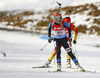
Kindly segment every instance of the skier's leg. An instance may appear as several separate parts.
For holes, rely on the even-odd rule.
[[[48,60],[51,62],[54,58],[57,53],[56,49],[54,49],[54,50],[51,54]],[[62,47],[61,45],[60,49]]]
[[[71,57],[67,54],[69,53],[66,53],[67,59],[67,67],[69,68],[73,67],[71,65]],[[70,43],[71,48],[72,46],[72,44]],[[68,38],[67,37],[67,39],[68,39]]]
[[[65,39],[63,40],[62,41],[62,46],[64,47],[68,54],[71,58],[75,64],[78,69],[83,70],[84,70],[80,65],[74,54],[73,55],[72,50],[70,46],[68,41]]]
[[[50,56],[48,60],[52,61],[55,56],[57,53],[56,49],[54,49],[54,50]]]
[[[45,64],[44,63],[44,67],[49,67],[50,64],[57,53],[56,49],[54,49],[54,50],[51,54],[49,58]]]
[[[54,58],[57,53],[56,49],[54,49],[54,50],[51,54],[49,58],[43,66],[45,67],[49,67],[50,64]],[[62,47],[61,45],[60,48]]]
[[[81,66],[80,65],[74,54],[73,54],[71,50],[69,53],[68,51],[69,56],[71,57],[77,68],[78,69],[81,71],[83,71],[85,69]]]
[[[69,53],[66,53],[67,59],[67,66],[68,68],[72,67],[71,64],[71,57],[67,54]]]
[[[61,45],[59,40],[56,40],[56,48],[55,48],[57,52],[57,68],[58,66],[57,71],[61,71],[61,51],[60,47]]]

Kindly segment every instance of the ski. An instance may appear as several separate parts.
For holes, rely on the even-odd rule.
[[[34,68],[32,69],[37,68],[53,68],[49,66],[50,67],[40,66],[35,66],[31,68]]]
[[[80,71],[74,71],[77,72],[87,72],[92,73],[96,73],[96,71],[84,70]]]
[[[58,70],[52,71],[48,70],[49,73],[53,73],[56,72],[54,73],[59,72],[67,72],[65,71],[56,71]]]
[[[74,69],[76,68],[70,67],[64,67],[62,68],[69,69]]]
[[[80,71],[77,70],[73,72],[78,72],[89,73],[96,73],[96,71],[94,71],[84,70]],[[56,71],[58,70],[52,71],[48,70],[49,73],[53,73],[56,72],[54,73],[59,72],[68,72],[66,71]]]

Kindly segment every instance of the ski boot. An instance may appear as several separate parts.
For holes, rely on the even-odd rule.
[[[67,68],[71,68],[72,67],[71,64],[71,59],[67,59]]]
[[[49,59],[43,66],[45,68],[49,68],[49,66],[51,62]]]
[[[77,63],[79,62],[75,63],[78,70],[84,72],[85,71],[83,67],[79,65],[81,64]]]
[[[57,71],[61,71],[61,63],[57,63]]]

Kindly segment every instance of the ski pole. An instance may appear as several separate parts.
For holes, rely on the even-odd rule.
[[[78,59],[76,47],[76,45],[74,43],[75,52],[77,59]]]
[[[58,5],[61,6],[61,3],[57,2]]]
[[[73,47],[74,46],[70,46],[72,47],[72,51],[75,56],[75,51]]]
[[[41,47],[41,52],[48,44],[48,43],[44,45],[42,49]]]
[[[55,52],[55,44],[53,39],[54,50],[52,51]],[[54,67],[55,65],[55,57],[54,58]],[[55,53],[53,54],[55,55]]]
[[[0,51],[1,55],[2,53],[5,58],[6,56],[5,52]]]
[[[60,17],[61,15],[61,3],[57,2],[57,4],[59,5],[60,13]],[[61,16],[61,18],[62,18],[62,17]]]
[[[61,3],[57,2],[58,6],[59,4],[60,13],[61,15]]]

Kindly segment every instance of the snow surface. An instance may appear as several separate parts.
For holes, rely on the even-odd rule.
[[[54,59],[51,64],[51,66],[54,68],[36,69],[32,69],[32,66],[38,66],[42,65],[46,62],[50,55],[53,50],[54,46],[53,43],[49,44],[45,47],[43,51],[40,51],[41,48],[46,44],[47,44],[47,40],[44,40],[40,39],[40,36],[42,35],[29,33],[18,32],[4,31],[0,30],[0,51],[5,52],[7,56],[5,58],[0,52],[0,78],[100,78],[100,48],[95,47],[96,44],[100,44],[100,37],[98,37],[94,35],[85,35],[79,36],[77,41],[78,41],[77,45],[76,45],[78,57],[80,63],[85,69],[93,71],[96,71],[96,73],[91,73],[73,72],[77,69],[69,69],[63,68],[66,67],[66,58],[65,54],[67,53],[65,51],[62,47],[62,70],[66,70],[66,72],[56,73],[49,73],[48,70],[56,70],[56,66],[54,66]],[[75,68],[76,68],[73,62],[72,61],[72,66]],[[74,46],[73,47],[74,49]]]

